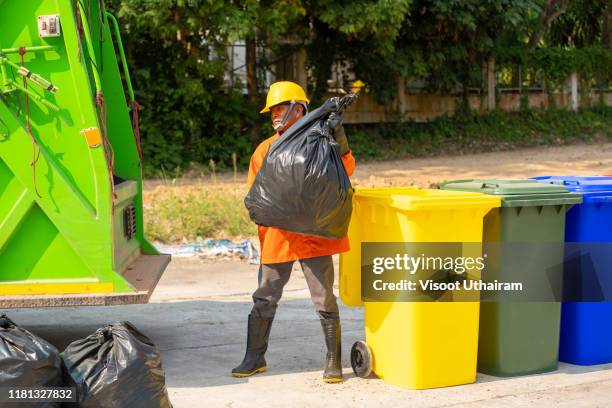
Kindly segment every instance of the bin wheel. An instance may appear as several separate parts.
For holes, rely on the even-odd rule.
[[[353,344],[350,355],[352,368],[356,376],[363,378],[369,377],[372,371],[372,354],[368,345],[363,341],[358,341]]]

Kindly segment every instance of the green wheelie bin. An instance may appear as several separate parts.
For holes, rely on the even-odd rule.
[[[501,207],[492,209],[485,218],[483,241],[490,244],[493,254],[487,262],[488,279],[495,279],[503,282],[520,281],[529,293],[518,301],[503,301],[498,298],[481,303],[478,354],[478,371],[487,374],[506,377],[554,371],[557,367],[560,327],[561,304],[558,297],[562,294],[563,252],[565,214],[573,205],[582,202],[581,194],[571,193],[561,185],[543,185],[529,179],[480,179],[450,181],[440,185],[441,189],[479,192],[500,197],[502,201]],[[555,297],[546,298],[543,294]]]

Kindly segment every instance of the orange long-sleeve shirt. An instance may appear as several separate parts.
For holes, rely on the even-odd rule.
[[[275,227],[258,226],[258,232],[261,249],[261,264],[268,264],[279,263],[340,253],[349,251],[349,243],[347,235],[340,239],[330,239],[294,233]],[[247,184],[251,186],[266,156],[270,146],[280,135],[276,134],[260,143],[251,157]],[[350,151],[341,158],[348,175],[352,176],[355,166],[355,159]]]

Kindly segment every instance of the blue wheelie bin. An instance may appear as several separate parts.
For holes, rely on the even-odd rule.
[[[575,206],[566,214],[566,241],[569,248],[582,246],[582,252],[589,254],[579,260],[582,275],[576,279],[569,276],[566,270],[565,286],[569,281],[590,301],[592,297],[594,285],[605,292],[603,297],[610,301],[612,273],[611,254],[609,250],[612,240],[612,176],[547,176],[534,178],[541,182],[564,185],[569,191],[583,194],[583,203]],[[612,362],[612,302],[590,302],[564,302],[562,306],[559,360],[578,365],[592,365]],[[573,261],[566,259],[566,266]]]

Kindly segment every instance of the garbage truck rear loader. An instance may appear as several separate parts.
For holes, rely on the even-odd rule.
[[[169,256],[159,254],[143,236],[142,157],[137,126],[139,105],[135,101],[116,20],[104,8],[103,1],[59,0],[0,0],[0,308],[145,303],[170,260]]]

